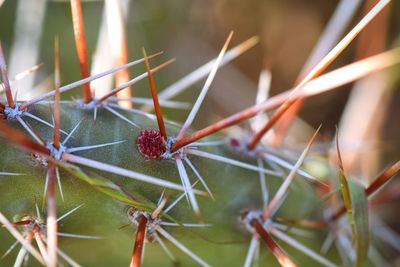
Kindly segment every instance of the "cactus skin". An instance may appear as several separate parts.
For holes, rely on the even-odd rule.
[[[215,197],[215,201],[205,197],[197,197],[200,205],[204,222],[213,224],[213,227],[205,229],[187,229],[174,227],[166,228],[177,238],[194,252],[214,266],[236,265],[245,258],[248,234],[240,223],[238,218],[243,210],[259,208],[262,202],[259,186],[258,173],[207,159],[189,156],[195,166],[207,182]],[[127,213],[129,207],[97,191],[93,188],[65,172],[61,170],[61,178],[65,200],[64,204],[58,192],[58,216],[81,204],[85,205],[59,223],[59,232],[100,236],[104,240],[85,240],[60,237],[59,247],[83,266],[124,266],[128,265],[135,229],[117,229],[122,225],[129,223]],[[92,111],[79,109],[72,105],[65,104],[61,105],[61,129],[70,132],[79,121],[83,121],[66,146],[73,147],[123,141],[124,143],[76,153],[78,155],[179,183],[179,175],[173,160],[149,160],[143,157],[137,149],[136,141],[142,129],[156,129],[156,122],[145,117],[125,112],[120,112],[142,128],[136,128],[104,110],[100,110],[94,123]],[[45,167],[35,162],[30,154],[22,151],[2,139],[0,163],[4,171],[23,173],[23,176],[5,176],[0,178],[0,210],[10,219],[18,215],[31,215],[35,213],[33,197],[38,196],[39,204],[42,200],[45,177]],[[127,191],[138,192],[156,202],[163,188],[103,172],[90,170],[121,184]],[[289,217],[300,216],[314,200],[311,186],[301,185],[301,192],[291,192],[287,201],[288,208],[295,203],[296,209],[281,210],[279,214]],[[171,262],[158,245],[147,245],[144,266],[170,266]],[[193,213],[183,199],[170,214],[181,222],[196,222]],[[200,147],[205,151],[254,163],[249,159],[236,153],[228,147]],[[52,140],[52,129],[42,124],[26,119],[44,140]],[[30,108],[31,113],[47,121],[51,121],[51,116],[46,105],[36,105]],[[168,244],[183,266],[191,266],[195,264],[192,260]],[[0,251],[6,251],[13,241],[10,235],[2,229]],[[281,178],[269,176],[267,182],[271,191],[275,190],[280,183]],[[17,249],[3,260],[4,266],[10,266],[16,257]],[[181,192],[168,190],[171,203]],[[168,126],[167,131],[171,134],[177,133],[178,127]],[[6,122],[23,131],[20,125],[15,121]],[[206,140],[219,140],[225,137],[218,135]],[[195,175],[187,168],[191,180],[195,182]],[[28,266],[36,266],[36,262],[31,258]],[[66,136],[62,134],[61,141]],[[220,251],[216,256],[214,251]],[[81,169],[88,171],[87,167]]]
[[[240,266],[245,260],[248,248],[248,241],[255,230],[239,221],[248,210],[258,212],[264,208],[258,172],[187,154],[192,150],[196,150],[196,144],[191,144],[186,148],[178,151],[179,156],[183,158],[182,163],[187,156],[205,179],[215,198],[197,197],[203,221],[213,226],[205,229],[186,229],[182,227],[164,227],[169,231],[191,250],[213,266]],[[145,153],[138,151],[149,145],[142,137],[150,134],[157,136],[157,122],[145,115],[139,115],[126,111],[119,111],[130,123],[116,116],[99,105],[95,121],[93,117],[93,106],[84,107],[71,103],[61,105],[61,129],[70,132],[79,124],[77,130],[64,149],[112,143],[116,144],[75,153],[79,156],[127,169],[171,182],[180,184],[180,174],[168,148],[181,127],[176,123],[169,123],[167,129],[166,153],[159,156],[161,150],[152,146],[152,153]],[[102,194],[109,189],[95,188],[61,170],[61,178],[64,190],[65,204],[59,196],[57,210],[59,216],[80,205],[85,204],[80,210],[66,218],[59,225],[59,232],[67,233],[102,236],[103,240],[67,240],[63,237],[59,237],[59,247],[83,266],[93,266],[128,265],[134,237],[132,228],[122,230],[117,228],[130,223],[127,212],[132,207],[122,203],[115,198]],[[0,177],[0,211],[15,222],[19,218],[27,216],[35,216],[34,197],[39,198],[39,203],[44,199],[43,192],[46,169],[46,160],[21,150],[8,142],[6,138],[0,138],[1,146],[0,156],[1,172],[23,173],[21,176],[8,176]],[[324,219],[324,211],[320,209],[313,213],[318,197],[312,184],[304,182],[303,175],[297,175],[282,208],[272,218],[275,223],[280,218],[301,218],[312,213],[312,220]],[[164,188],[86,167],[80,167],[86,173],[94,177],[99,175],[115,182],[114,186],[129,194],[145,196],[139,198],[144,207],[154,207],[156,204],[148,205],[148,198],[155,204]],[[218,146],[199,146],[199,150],[251,164],[257,166],[257,151],[246,151],[242,140],[215,134],[214,136],[203,138],[202,142],[217,141],[225,144]],[[150,244],[144,259],[144,266],[170,266],[171,262],[159,246]],[[172,219],[179,222],[192,223],[199,219],[183,200],[171,213]],[[20,114],[46,143],[50,144],[54,133],[51,127],[28,118]],[[314,265],[315,261],[304,255],[300,250],[279,244],[300,267]],[[283,168],[280,175],[267,175],[266,182],[270,195],[273,195],[289,172]],[[308,238],[296,236],[296,240],[316,251],[321,247],[326,232]],[[52,115],[45,104],[37,104],[29,107],[29,112],[47,122],[52,121]],[[194,261],[175,248],[170,248],[183,266],[195,266]],[[5,252],[14,241],[6,231],[0,231],[0,238],[6,242],[0,242],[0,249]],[[324,257],[333,262],[339,262],[338,252],[332,249]],[[18,122],[9,116],[5,124],[10,125],[20,131],[25,131]],[[260,260],[279,266],[270,253],[263,253]],[[17,251],[13,251],[2,261],[8,266],[13,264]],[[168,202],[174,201],[182,193],[167,189]],[[192,183],[198,178],[187,165],[186,170]],[[332,181],[336,178],[333,171],[325,176]],[[337,227],[348,227],[345,221]],[[38,263],[31,260],[29,264],[34,267]],[[293,157],[284,160],[294,163]],[[394,174],[400,169],[398,162]],[[362,266],[370,266],[370,262],[365,262]],[[267,169],[274,166],[266,164]]]
[[[185,167],[192,183],[198,178],[189,166],[181,167],[179,157],[184,164],[187,156],[192,161],[211,189],[215,199],[196,196],[202,216],[195,215],[184,199],[168,214],[150,221],[155,225],[165,220],[192,223],[200,220],[213,225],[204,229],[162,226],[211,266],[241,266],[246,258],[249,240],[257,232],[264,240],[275,255],[272,243],[279,243],[281,255],[287,253],[288,262],[294,262],[300,266],[315,266],[316,262],[303,254],[299,249],[294,249],[275,240],[272,223],[278,223],[287,218],[304,218],[322,222],[328,228],[310,237],[295,236],[295,241],[306,245],[314,251],[319,250],[328,231],[338,229],[346,231],[350,224],[344,219],[326,225],[326,210],[319,209],[313,210],[318,200],[314,185],[305,182],[301,175],[297,175],[290,187],[283,206],[276,214],[262,221],[259,217],[266,201],[261,197],[260,178],[257,172],[187,154],[190,150],[180,149],[174,158],[170,148],[180,127],[167,126],[168,138],[161,141],[156,122],[144,116],[119,111],[131,124],[111,114],[100,104],[97,118],[93,120],[93,108],[97,103],[88,99],[89,86],[87,86],[85,101],[81,100],[82,106],[62,105],[61,128],[69,132],[80,123],[79,127],[68,144],[57,150],[115,142],[120,143],[75,153],[79,156],[127,169],[175,183],[187,183],[181,169]],[[149,212],[153,210],[163,188],[87,167],[80,167],[85,174],[79,180],[76,174],[79,170],[60,171],[65,201],[58,195],[57,212],[59,216],[72,209],[81,208],[58,223],[59,232],[100,236],[105,239],[87,240],[59,238],[59,247],[83,266],[128,266],[131,254],[135,227],[119,229],[123,224],[138,225],[138,216],[152,217]],[[1,138],[0,171],[22,173],[21,176],[0,175],[0,211],[15,222],[29,218],[30,225],[18,228],[22,231],[33,225],[42,230],[46,228],[36,213],[34,199],[38,198],[45,205],[43,190],[47,163],[45,158],[21,151]],[[248,140],[232,139],[217,134],[200,141],[214,140],[227,142],[221,146],[202,146],[198,149],[224,157],[250,163],[255,167],[260,156],[257,151],[249,151]],[[144,255],[144,266],[169,266],[173,264],[157,244],[149,244]],[[47,143],[51,150],[52,128],[24,117],[32,127]],[[267,175],[266,181],[269,193],[273,196],[289,172],[281,168],[282,175]],[[37,104],[28,108],[30,112],[46,121],[52,121],[48,106]],[[198,266],[193,260],[166,242],[181,266]],[[6,251],[13,242],[9,234],[0,228],[0,251]],[[369,217],[365,189],[360,185],[357,190],[364,197],[358,204],[362,207],[363,215],[359,221]],[[326,266],[337,266],[333,262],[339,262],[338,252],[331,248],[323,258],[330,261]],[[280,266],[270,252],[261,254],[260,262],[273,266]],[[1,261],[0,265],[11,266],[17,256],[17,249]],[[166,190],[169,204],[182,194],[174,190]],[[150,72],[147,65],[154,103],[158,102]],[[6,119],[7,107],[0,105],[0,120]],[[9,118],[7,123],[21,131],[25,131],[18,123]],[[8,105],[12,106],[11,88],[7,92]],[[122,197],[132,195],[130,206]],[[86,63],[82,76],[87,77],[88,67]],[[31,259],[28,266],[38,266],[37,262]],[[328,174],[329,182],[335,179],[333,172]],[[368,241],[369,237],[364,234],[365,239],[359,236],[358,240]],[[344,249],[343,255],[350,255],[352,251]],[[360,254],[368,255],[364,245]],[[17,105],[14,116],[21,115]],[[193,195],[189,194],[188,201],[193,204]],[[3,83],[8,82],[7,75],[3,74]],[[213,72],[207,80],[206,85],[212,80]],[[197,145],[191,143],[190,149],[195,150]],[[146,238],[150,241],[155,238],[149,234]],[[353,264],[342,259],[347,267]],[[118,190],[120,195],[113,195],[113,190]],[[363,262],[363,266],[371,266],[370,262]],[[265,244],[261,243],[260,250],[265,250]],[[196,188],[204,189],[199,182]],[[294,158],[284,159],[293,163]],[[346,237],[355,238],[348,232]],[[2,63],[2,71],[7,67]],[[358,259],[353,260],[358,267]],[[65,170],[67,165],[60,164]],[[325,159],[322,165],[328,165]],[[93,181],[100,182],[93,186]],[[219,69],[216,63],[214,70]]]

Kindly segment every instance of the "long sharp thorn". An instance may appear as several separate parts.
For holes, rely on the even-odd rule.
[[[75,40],[78,57],[80,66],[80,70],[82,78],[86,78],[90,76],[90,72],[89,69],[87,56],[85,35],[83,17],[81,4],[81,0],[71,0],[71,7],[73,24]],[[89,83],[83,85],[83,98],[85,103],[88,103],[93,100]]]
[[[60,92],[62,93],[70,90],[74,88],[78,87],[105,76],[116,72],[125,68],[127,68],[143,62],[143,59],[139,59],[131,62],[127,64],[99,73],[89,77],[85,78],[64,86],[60,87]],[[34,104],[52,96],[56,93],[55,92],[54,90],[27,101],[20,106],[20,110],[24,110],[28,107]],[[148,59],[155,57],[163,53],[164,52],[158,52],[149,56],[148,55]]]
[[[172,203],[164,210],[164,213],[167,213],[175,207],[187,194],[185,191],[184,193],[183,193]],[[198,180],[192,184],[192,188],[194,188],[197,184],[200,181]]]
[[[291,93],[293,93],[299,90],[307,83],[322,73],[337,57],[352,41],[365,27],[391,0],[382,0],[338,43],[306,76],[295,88],[295,90]],[[275,124],[296,102],[301,101],[300,99],[290,99],[282,104],[279,108],[271,117],[267,124],[263,128],[263,129],[254,136],[248,147],[251,151],[267,131],[272,128]]]
[[[258,235],[262,238],[281,265],[281,266],[286,267],[295,267],[297,266],[285,253],[272,238],[269,233],[265,230],[261,223],[256,219],[251,220],[251,224],[255,229]]]
[[[269,98],[271,85],[272,77],[271,71],[267,68],[261,71],[259,77],[258,86],[255,104],[259,104],[265,101]],[[254,133],[260,130],[260,126],[265,124],[265,123],[268,119],[268,118],[267,114],[263,113],[256,116],[250,120],[250,124],[251,128]]]
[[[252,262],[255,254],[256,249],[259,244],[259,237],[255,235],[253,235],[251,240],[250,243],[248,251],[244,265],[244,267],[250,267],[252,266]]]
[[[104,105],[104,108],[119,118],[128,123],[137,128],[141,128],[138,125],[131,121],[123,115],[118,112],[112,108],[108,105]],[[97,114],[97,112],[94,113]]]
[[[147,77],[147,72],[140,75],[129,81],[118,86],[110,92],[98,100],[99,104],[100,103],[104,101],[110,97],[116,94],[120,91],[143,79]],[[175,59],[171,59],[167,61],[156,67],[151,70],[152,73],[154,73],[169,65],[170,64],[175,61]]]
[[[48,180],[49,178],[48,187],[48,199],[47,204],[48,208],[47,217],[47,252],[49,261],[48,263],[48,267],[57,267],[57,251],[58,247],[57,230],[56,200],[55,191],[55,186],[56,188],[55,181],[56,177],[55,171],[55,167],[53,163],[49,162],[48,171]]]
[[[60,249],[58,247],[57,252],[60,256],[62,258],[73,267],[80,267],[82,266],[77,263],[77,261],[76,263],[73,259]],[[45,240],[43,241],[47,244]]]
[[[354,1],[341,0],[338,4],[330,20],[324,30],[321,34],[317,44],[316,45],[308,58],[299,75],[296,83],[306,76],[310,70],[317,65],[323,55],[325,55],[338,39],[351,21],[362,1],[358,0]],[[304,99],[296,101],[283,116],[277,124],[275,128],[276,136],[275,134],[273,142],[275,146],[280,145],[287,130],[298,113],[304,102]]]
[[[204,223],[197,224],[185,223],[181,224],[169,222],[161,222],[161,225],[165,226],[174,227],[181,227],[179,226],[188,227],[200,227],[198,228],[210,227],[213,225],[211,224],[202,224]]]
[[[18,244],[20,242],[16,241],[10,246],[10,247],[2,256],[0,259],[1,260],[2,260],[10,253],[11,253]]]
[[[18,87],[15,91],[14,96],[14,100],[17,101],[18,97]]]
[[[65,203],[64,198],[64,196],[62,186],[60,174],[59,169],[60,168],[56,167],[56,174],[57,182],[59,189],[61,198],[63,203]]]
[[[43,195],[42,204],[42,209],[43,211],[45,206],[47,193],[48,189],[47,191],[48,187],[48,182],[49,178],[48,176],[48,172],[46,173],[45,182]]]
[[[141,264],[143,264],[146,253],[146,242],[144,242],[143,245],[143,249],[141,259]]]
[[[130,102],[138,104],[153,104],[153,100],[149,98],[136,97],[132,98],[128,98],[110,97],[109,99],[110,103],[111,101],[114,102],[114,101],[119,103],[122,102]],[[160,106],[162,107],[178,109],[188,109],[191,105],[191,103],[187,102],[178,101],[162,100],[159,99]]]
[[[215,63],[216,59],[213,59],[197,69],[193,71],[184,77],[168,87],[159,94],[159,99],[162,100],[170,99],[179,94],[208,75]],[[220,66],[225,65],[245,52],[256,45],[259,41],[259,37],[254,36],[233,48],[228,51],[223,58]],[[152,109],[152,107],[148,105],[143,108],[144,111],[150,112]]]
[[[301,87],[324,71],[337,57],[354,39],[370,22],[376,15],[378,15],[385,6],[390,3],[391,0],[380,0],[375,6],[375,7],[371,9],[369,13],[365,15],[361,21],[336,45],[321,61],[317,64],[297,86],[299,88]]]
[[[54,115],[54,130],[53,141],[53,145],[57,150],[60,146],[60,93],[60,74],[59,53],[59,44],[58,37],[55,38],[54,51],[54,78],[55,94]]]
[[[289,108],[289,106],[285,105],[285,103],[278,108],[278,109],[269,119],[268,121],[263,128],[256,133],[251,139],[247,146],[248,150],[253,150],[257,145],[263,137],[275,124],[281,117]]]
[[[66,237],[82,239],[94,239],[96,240],[103,239],[103,237],[96,236],[84,235],[75,234],[65,233],[58,232],[57,235],[61,237]]]
[[[176,258],[168,248],[164,242],[158,235],[159,234],[155,234],[156,239],[160,245],[166,253],[174,263],[177,263],[177,259]]]
[[[331,247],[336,238],[336,234],[331,231],[330,231],[324,241],[321,247],[320,252],[322,254],[326,254]]]
[[[147,75],[151,91],[152,96],[158,124],[162,137],[164,141],[168,138],[167,137],[166,129],[164,124],[163,117],[158,99],[157,93],[154,80],[150,66],[148,60],[145,48],[143,46],[142,50],[147,73]]]
[[[37,200],[36,195],[34,195],[34,200],[35,204],[36,214],[38,219],[41,220],[41,215],[39,209],[39,208]]]
[[[77,129],[83,120],[82,118],[77,124],[67,136],[62,143],[62,145],[66,145],[66,144],[70,138],[71,138],[73,134]]]
[[[313,142],[317,135],[321,127],[321,125],[316,131],[296,163],[294,167],[289,174],[278,190],[273,198],[265,209],[263,210],[262,217],[265,221],[269,217],[271,213],[275,208],[275,206],[279,203],[289,187],[295,176],[297,172],[297,171],[303,162],[309,151]]]
[[[76,263],[73,259],[60,249],[58,249],[57,252],[60,256],[62,258],[69,264],[73,267],[80,267],[82,266],[77,263],[77,261]]]
[[[273,163],[290,170],[291,169],[295,166],[292,165],[292,163],[286,161],[276,156],[269,153],[265,153],[264,155],[263,153],[263,157],[269,164]],[[320,185],[327,187],[328,185],[318,180],[316,180],[318,179],[307,172],[301,169],[299,169],[298,172],[298,174],[309,180],[314,183],[318,183]]]
[[[113,103],[108,102],[106,106],[121,110],[132,113],[140,115],[145,117],[151,120],[156,121],[157,119],[155,115],[148,113],[145,112],[141,110],[133,109],[128,109]],[[169,124],[177,127],[181,127],[181,125],[180,124],[170,120],[165,120],[165,122]]]
[[[197,170],[191,161],[186,157],[184,159],[185,161],[189,166],[192,170],[203,185],[206,190],[211,198],[215,201],[215,199],[212,193],[207,184],[203,178]]]
[[[38,228],[39,227],[35,227],[36,229],[34,231],[34,238],[41,254],[45,261],[45,262],[49,262],[45,244],[44,243],[42,238],[41,237],[40,230],[36,228]]]
[[[203,260],[198,256],[191,251],[185,246],[173,237],[166,231],[163,228],[159,227],[156,230],[163,236],[176,246],[178,248],[185,253],[202,266],[205,267],[210,267],[210,265]]]
[[[226,140],[210,141],[202,142],[198,142],[192,143],[194,147],[207,146],[207,147],[216,146],[220,146],[229,144],[229,140],[228,139]]]
[[[69,148],[66,151],[70,153],[72,153],[80,151],[90,150],[98,148],[107,147],[105,146],[110,146],[118,144],[125,142],[127,141],[125,140],[121,141],[118,141],[110,143],[101,144],[88,146],[79,147]]]
[[[260,112],[270,111],[290,99],[293,100],[305,97],[309,97],[323,93],[332,90],[366,76],[370,74],[384,69],[397,64],[400,62],[400,48],[396,48],[389,51],[364,59],[340,68],[318,77],[304,85],[301,89],[292,94],[293,90],[289,90],[270,98],[264,102],[245,109],[228,117],[221,120],[175,142],[172,146],[171,151],[174,152],[181,148],[202,138],[208,136],[221,130],[241,122],[256,115]]]
[[[184,166],[182,160],[179,156],[176,156],[176,159],[175,159],[182,182],[183,185],[190,201],[191,206],[198,220],[199,218],[199,221],[201,216],[200,212],[200,209],[198,205],[197,200],[196,198],[188,176]]]
[[[98,107],[97,106],[94,107],[93,116],[93,121],[95,124],[97,119]]]
[[[0,172],[0,175],[3,176],[20,176],[25,174],[20,173],[16,173],[6,172]]]
[[[23,266],[24,260],[25,258],[26,260],[26,256],[27,250],[23,247],[21,247],[21,249],[19,251],[14,264],[14,267],[19,267]]]
[[[62,220],[77,210],[85,204],[80,204],[80,205],[67,212],[58,218],[57,217],[57,222],[61,221]]]
[[[24,112],[24,116],[26,116],[32,118],[32,119],[37,121],[43,124],[52,128],[54,128],[54,125],[53,125],[42,119],[41,118],[34,115],[28,112]],[[68,133],[61,129],[59,131],[62,133],[67,135]]]
[[[210,73],[192,109],[177,136],[177,140],[178,139],[182,138],[191,125],[200,108],[201,105],[209,89],[218,69],[224,55],[232,38],[233,34],[233,31],[231,31],[227,39],[224,44],[223,48],[222,48],[214,65],[210,72]]]
[[[223,162],[228,164],[255,171],[260,171],[265,173],[268,174],[276,176],[281,176],[281,174],[267,169],[261,169],[257,166],[236,160],[226,157],[217,155],[207,152],[199,150],[191,149],[185,149],[185,152],[188,154],[197,156],[210,159],[213,160]]]
[[[17,120],[30,135],[36,142],[43,146],[45,145],[45,143],[43,139],[35,132],[33,128],[29,125],[19,116],[16,116]]]
[[[301,252],[318,262],[327,267],[337,267],[339,266],[335,264],[326,259],[322,256],[305,246],[296,240],[289,236],[283,232],[274,228],[271,228],[271,234],[293,247],[297,249],[297,250]]]
[[[14,76],[13,81],[18,81],[24,78],[30,74],[36,71],[43,66],[43,63],[39,63],[21,72]]]
[[[6,96],[8,106],[12,108],[16,107],[15,106],[11,90],[10,81],[9,81],[7,68],[4,55],[2,45],[0,41],[0,69],[2,77],[3,83],[4,88]]]
[[[62,159],[68,162],[75,163],[96,169],[123,176],[145,182],[171,189],[183,191],[184,189],[182,186],[162,179],[150,176],[130,170],[125,169],[115,166],[97,161],[81,157],[71,154],[67,153],[63,153]],[[205,195],[205,192],[197,190],[194,190],[195,193],[201,195]]]
[[[30,244],[30,241],[26,240],[18,231],[8,219],[0,212],[0,223],[5,226],[8,231],[9,231],[18,242],[22,244],[23,248],[27,250],[30,253],[43,265],[45,265],[45,264],[42,257],[38,251]]]
[[[367,188],[366,191],[367,196],[370,196],[378,190],[392,178],[400,169],[400,160],[388,168],[382,173],[377,177],[374,180]]]
[[[39,153],[39,154],[47,156],[50,155],[50,152],[47,148],[42,145],[35,142],[27,137],[19,131],[14,129],[12,127],[0,122],[0,129],[1,127],[0,136],[1,136],[25,149],[31,152]]]
[[[263,207],[266,207],[267,203],[268,205],[269,195],[268,190],[266,182],[266,178],[265,173],[260,170],[265,168],[262,160],[258,158],[257,162],[260,169],[259,174],[260,184],[262,196],[263,202]]]
[[[131,260],[130,267],[140,267],[141,265],[142,254],[143,250],[146,232],[147,224],[147,219],[145,216],[141,215],[140,216],[138,220],[138,224],[135,241]]]
[[[156,219],[160,214],[165,206],[167,202],[167,198],[166,197],[162,197],[161,201],[158,204],[156,209],[151,213],[151,217],[152,219]]]
[[[166,193],[165,189],[164,189],[161,194],[158,200],[157,205],[158,207],[164,199],[165,197],[164,198],[165,194],[165,191]]]
[[[191,207],[191,202],[189,196],[188,185],[186,183],[186,179],[183,179],[182,175],[180,175],[181,182],[183,187],[184,187],[184,193],[183,195],[186,199],[189,207]],[[178,172],[181,173],[179,170],[178,168]]]

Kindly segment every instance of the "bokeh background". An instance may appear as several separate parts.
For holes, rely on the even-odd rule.
[[[141,56],[141,48],[145,47],[150,51],[165,51],[165,57],[176,57],[176,62],[156,75],[158,89],[161,90],[183,76],[216,56],[231,29],[235,32],[231,47],[254,35],[259,36],[261,40],[258,45],[221,70],[218,74],[204,105],[208,107],[201,110],[204,120],[198,120],[198,126],[214,120],[213,116],[225,116],[253,104],[259,75],[262,68],[268,67],[272,72],[271,96],[291,88],[339,1],[302,0],[298,1],[223,0],[209,1],[151,1],[121,0],[124,11],[129,58],[133,60]],[[0,9],[1,24],[0,35],[6,54],[12,76],[38,63],[44,63],[43,67],[35,74],[17,83],[21,96],[35,95],[34,87],[40,84],[53,73],[53,44],[54,36],[59,36],[61,45],[62,80],[64,84],[77,80],[80,76],[73,36],[70,5],[68,1],[58,0],[5,0]],[[335,125],[339,123],[340,118],[347,101],[350,89],[330,93],[310,99],[300,113],[300,117],[314,126],[324,123],[323,131],[332,134]],[[104,11],[104,0],[82,0],[89,57],[94,56],[98,46],[101,28],[106,21]],[[385,48],[393,47],[400,30],[399,1],[393,1],[389,9],[371,24],[366,30],[379,23],[380,32],[388,32],[384,38]],[[334,62],[332,69],[355,60],[358,39]],[[384,108],[392,115],[399,112],[399,91],[394,89],[389,101],[384,103]],[[370,0],[361,2],[347,29],[348,31],[366,12],[366,6],[378,1]],[[394,127],[393,122],[396,117],[391,117],[385,127],[385,139],[392,141],[399,133],[399,127]],[[178,99],[193,101],[201,84],[178,97]],[[146,80],[136,86],[135,95],[149,95]],[[143,72],[143,65],[130,70],[132,75]],[[42,89],[51,87],[51,84],[46,84]],[[222,98],[228,94],[230,101]],[[375,39],[370,42],[380,42]]]

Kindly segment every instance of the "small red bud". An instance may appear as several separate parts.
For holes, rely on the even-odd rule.
[[[138,137],[136,141],[137,147],[140,153],[145,157],[149,159],[157,159],[161,157],[161,156],[165,151],[165,145],[160,131],[151,129],[147,129],[140,132]]]

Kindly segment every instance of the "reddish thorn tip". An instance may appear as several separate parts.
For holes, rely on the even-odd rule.
[[[165,144],[161,133],[159,130],[147,129],[140,132],[138,137],[136,141],[137,147],[139,151],[145,158],[150,159],[159,159],[161,156],[165,151]]]

